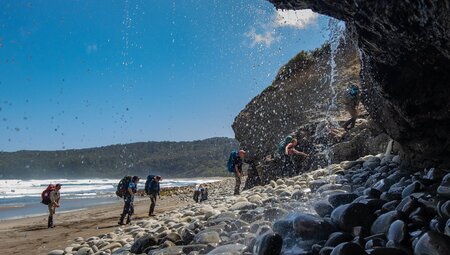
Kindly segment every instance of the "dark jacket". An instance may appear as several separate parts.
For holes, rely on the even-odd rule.
[[[239,171],[243,172],[242,171],[243,160],[239,156],[238,154],[238,156],[234,158],[233,163],[233,169],[237,168],[235,167],[237,166]]]
[[[148,187],[148,191],[149,195],[151,193],[155,193],[159,195],[160,195],[160,183],[153,178],[150,182],[149,186]]]

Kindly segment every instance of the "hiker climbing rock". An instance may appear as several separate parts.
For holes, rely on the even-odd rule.
[[[294,156],[301,156],[306,157],[309,155],[307,154],[294,148],[298,145],[298,142],[296,138],[293,138],[285,147],[284,149],[284,153],[282,158],[283,160],[283,165],[284,167],[283,171],[283,175],[292,176],[296,174],[295,169],[295,165],[293,159]]]
[[[351,84],[347,89],[345,92],[343,103],[344,103],[346,111],[350,114],[350,119],[346,121],[343,127],[345,130],[349,130],[353,128],[355,126],[356,118],[357,118],[359,113],[358,110],[358,106],[360,102],[360,92],[359,87],[353,84]]]

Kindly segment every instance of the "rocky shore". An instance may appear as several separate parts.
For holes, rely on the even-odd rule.
[[[114,232],[88,238],[77,238],[65,249],[52,251],[47,254],[147,254],[151,255],[170,254],[328,254],[336,255],[341,254],[383,254],[387,255],[406,254],[450,254],[450,172],[434,169],[427,169],[414,173],[399,169],[400,159],[398,155],[366,156],[355,161],[346,161],[321,169],[290,178],[276,180],[265,186],[258,186],[242,192],[240,196],[231,196],[234,180],[229,179],[209,185],[210,200],[199,205],[194,203],[158,215],[152,218],[137,220],[127,226],[115,228]],[[191,194],[188,189],[175,195],[190,199]]]

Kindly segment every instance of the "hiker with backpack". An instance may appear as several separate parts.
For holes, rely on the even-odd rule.
[[[60,207],[60,194],[59,190],[60,190],[62,185],[58,183],[58,184],[55,185],[51,184],[47,187],[47,189],[43,191],[41,195],[42,199],[42,203],[48,205],[49,214],[48,219],[48,228],[54,228],[53,217],[54,216],[56,212],[56,208]]]
[[[155,216],[154,211],[154,210],[156,206],[157,196],[158,196],[160,200],[160,181],[162,180],[161,176],[157,175],[158,176],[150,175],[147,178],[145,190],[148,195],[149,195],[151,203],[150,204],[149,212],[149,216]]]
[[[115,193],[121,196],[117,193],[123,194],[124,202],[124,206],[123,211],[120,217],[118,224],[121,225],[129,224],[131,220],[131,218],[134,212],[134,195],[137,191],[137,186],[139,181],[139,177],[137,176],[129,177],[131,176],[125,176],[120,182],[118,187],[118,191]],[[124,220],[126,216],[126,221],[124,224]]]
[[[234,150],[230,153],[230,157],[229,157],[227,165],[228,169],[229,172],[233,172],[235,176],[235,180],[236,182],[234,191],[234,195],[238,195],[240,194],[240,190],[242,171],[243,160],[244,158],[246,153],[247,152],[241,149],[238,152]]]
[[[297,139],[292,136],[293,135],[289,135],[279,144],[278,151],[282,160],[282,171],[281,175],[284,176],[290,176],[294,175],[295,166],[294,164],[293,157],[296,156],[301,156],[306,157],[309,155],[301,151],[299,151],[294,147],[296,147],[298,143]]]
[[[360,92],[359,87],[354,84],[352,84],[346,89],[345,93],[343,103],[347,112],[350,114],[351,118],[344,123],[343,128],[347,131],[351,129],[355,126],[357,115],[358,117],[358,107],[360,100]]]
[[[203,187],[201,187],[200,192],[200,203],[207,200],[208,198],[208,189],[206,185]]]
[[[201,184],[197,184],[194,189],[194,193],[193,198],[196,203],[200,202],[199,201],[200,195],[201,195],[201,191],[203,188]]]

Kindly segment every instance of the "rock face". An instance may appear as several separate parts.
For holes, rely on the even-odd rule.
[[[249,161],[259,160],[275,151],[280,140],[290,133],[296,131],[298,127],[307,123],[323,119],[327,110],[332,93],[327,79],[330,72],[330,47],[326,46],[311,53],[301,52],[284,66],[280,70],[272,84],[256,97],[239,113],[232,126],[237,140],[240,142],[241,147],[245,148],[250,152],[246,156]],[[342,93],[350,82],[358,83],[358,74],[360,70],[360,65],[355,46],[348,44],[341,47],[335,59],[338,67],[336,84],[338,93]],[[343,107],[340,107],[338,113],[343,113]]]
[[[360,49],[363,69],[361,71],[362,84],[364,93],[363,102],[370,115],[392,138],[400,143],[402,147],[404,162],[418,166],[435,166],[446,167],[450,166],[449,154],[450,150],[450,101],[450,27],[450,1],[372,1],[350,0],[335,1],[331,0],[268,0],[280,9],[309,9],[345,21],[352,37]]]
[[[325,45],[321,48],[309,53],[301,52],[281,69],[272,84],[250,102],[240,113],[236,118],[233,124],[235,135],[242,147],[248,151],[246,159],[251,165],[245,188],[250,188],[259,182],[266,183],[286,174],[282,169],[283,163],[276,153],[279,142],[289,134],[293,134],[299,141],[298,149],[310,154],[307,160],[301,157],[294,158],[291,175],[344,160],[354,160],[364,155],[380,153],[385,150],[389,137],[369,119],[363,118],[358,119],[355,127],[347,132],[338,128],[337,134],[332,133],[330,127],[335,128],[341,126],[350,116],[345,109],[346,90],[350,83],[359,84],[360,63],[356,48],[349,40],[341,40],[334,57],[336,64],[334,88],[330,88],[330,45]],[[360,104],[361,117],[367,117]],[[330,107],[335,94],[335,107]],[[333,122],[326,122],[328,116]]]

